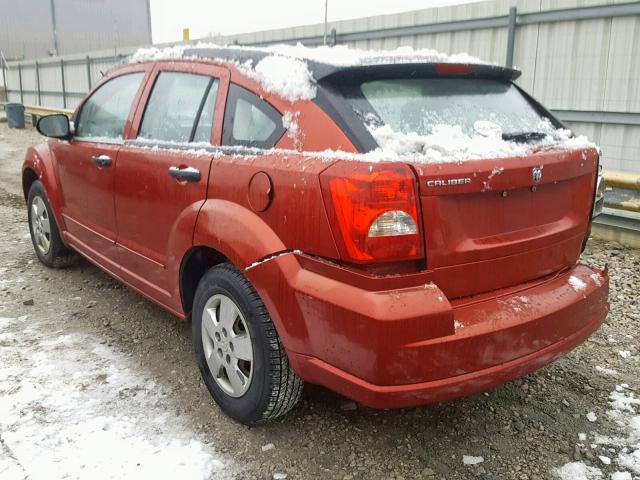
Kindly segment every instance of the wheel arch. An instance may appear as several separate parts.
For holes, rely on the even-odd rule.
[[[23,195],[26,203],[28,199],[29,192],[32,184],[39,179],[37,174],[34,169],[29,166],[24,168],[22,174],[22,183]]]
[[[47,142],[28,148],[22,168],[22,185],[25,202],[28,200],[29,191],[34,182],[38,180],[42,183],[50,205],[53,211],[55,220],[61,233],[66,229],[63,218],[61,213],[63,204],[62,197],[56,174],[53,155]]]
[[[179,289],[182,308],[185,314],[189,315],[198,283],[206,271],[213,266],[228,261],[241,271],[254,262],[286,248],[274,231],[254,212],[236,203],[219,199],[208,199],[199,209],[191,245],[181,258],[179,272]],[[191,213],[196,214],[195,209]]]
[[[192,309],[196,290],[201,279],[209,269],[219,264],[229,261],[226,256],[217,250],[205,245],[196,245],[186,252],[182,260],[180,267],[179,276],[180,295],[182,307],[185,314],[189,315]]]

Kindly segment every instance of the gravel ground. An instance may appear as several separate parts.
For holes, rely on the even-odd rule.
[[[640,451],[635,465],[631,456],[640,440],[640,416],[633,419],[640,372],[640,349],[638,343],[640,316],[640,251],[591,239],[583,259],[587,264],[610,268],[612,310],[605,324],[589,341],[555,364],[525,378],[480,395],[421,408],[385,411],[367,409],[317,386],[307,385],[302,403],[291,414],[277,422],[254,428],[241,427],[220,413],[201,381],[191,351],[189,327],[85,262],[63,270],[49,270],[37,262],[29,238],[19,173],[25,147],[41,140],[33,130],[12,131],[0,123],[0,399],[0,478],[59,478],[68,472],[71,478],[98,478],[88,474],[91,462],[102,460],[99,478],[129,476],[124,464],[133,461],[122,446],[114,444],[105,448],[123,454],[104,456],[61,449],[59,443],[51,444],[32,428],[42,424],[64,432],[64,444],[81,445],[96,439],[83,437],[88,431],[74,429],[80,414],[84,423],[96,417],[125,422],[111,441],[152,442],[156,449],[152,460],[173,450],[201,466],[197,471],[213,478],[264,479],[277,478],[300,479],[542,479],[562,475],[569,479],[613,478],[614,472],[629,472],[616,478],[640,480]],[[39,477],[40,455],[57,448],[56,469]],[[52,408],[51,389],[57,389],[68,399],[66,405]],[[87,454],[87,465],[75,465],[69,458]],[[29,378],[34,394],[24,398],[24,380]],[[616,387],[628,410],[615,406]],[[69,375],[69,382],[53,382],[51,375]],[[156,473],[156,477],[169,477],[170,464]],[[178,470],[184,479],[196,476],[192,471]],[[10,375],[10,369],[22,369],[19,380]],[[164,418],[154,426],[149,423],[154,415]],[[636,421],[638,439],[628,429]],[[108,369],[116,364],[119,376]],[[51,368],[40,371],[41,361]],[[170,444],[173,437],[183,443]]]

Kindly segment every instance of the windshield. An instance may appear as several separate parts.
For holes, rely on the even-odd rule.
[[[512,84],[495,80],[440,78],[411,78],[367,81],[360,85],[361,94],[366,99],[373,110],[364,118],[375,126],[387,125],[397,132],[427,135],[433,133],[434,127],[442,125],[457,126],[467,135],[484,134],[488,130],[506,137],[540,130],[543,118]]]

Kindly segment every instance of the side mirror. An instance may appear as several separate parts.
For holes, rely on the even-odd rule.
[[[69,139],[71,135],[71,129],[69,120],[67,116],[63,114],[54,114],[52,115],[48,115],[40,118],[37,123],[36,128],[39,133],[50,138]]]

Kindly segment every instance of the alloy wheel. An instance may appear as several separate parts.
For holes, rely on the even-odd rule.
[[[31,208],[31,224],[34,242],[36,247],[42,255],[46,255],[48,253],[51,246],[51,226],[48,211],[43,200],[40,196],[35,196],[32,201]]]
[[[219,387],[227,394],[232,397],[240,397],[246,393],[250,386],[253,372],[253,350],[250,334],[245,320],[236,303],[228,296],[221,294],[216,294],[211,297],[205,305],[202,318],[202,340],[205,357],[209,370]]]

